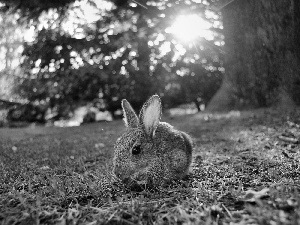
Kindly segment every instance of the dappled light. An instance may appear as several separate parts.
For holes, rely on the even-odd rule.
[[[166,14],[171,6],[164,2],[147,4],[145,9],[137,4],[129,4],[129,8],[117,9],[110,1],[102,1],[97,3],[93,1],[75,1],[61,18],[57,9],[51,9],[41,14],[37,22],[31,24],[26,34],[26,46],[23,53],[24,57],[22,65],[24,75],[18,82],[18,89],[23,98],[28,98],[32,101],[39,102],[45,107],[52,110],[57,110],[58,117],[64,118],[70,115],[67,111],[79,107],[78,102],[96,100],[101,93],[111,113],[119,109],[116,107],[122,98],[136,95],[140,96],[134,103],[136,108],[146,96],[154,92],[158,93],[166,99],[166,107],[175,106],[179,104],[197,102],[195,99],[200,98],[207,103],[219,86],[224,72],[222,61],[217,52],[211,52],[211,46],[222,41],[222,36],[211,30],[212,27],[220,27],[222,23],[213,23],[220,18],[213,12],[200,3],[202,14]],[[153,17],[152,11],[146,7],[153,7],[153,10],[163,10],[157,17]],[[173,95],[182,95],[176,103],[171,101]],[[190,82],[182,81],[190,76]],[[149,30],[145,29],[145,24],[149,25]],[[156,26],[160,28],[157,30],[151,30]],[[175,84],[166,88],[170,82]],[[215,86],[210,88],[205,83]],[[203,42],[201,38],[212,43]],[[194,43],[191,47],[187,42]],[[146,10],[141,14],[139,10]],[[186,34],[185,38],[179,34]],[[71,105],[67,107],[66,102]],[[149,83],[145,87],[144,83]],[[194,84],[194,88],[189,87]]]

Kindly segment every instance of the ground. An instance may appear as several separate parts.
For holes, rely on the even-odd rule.
[[[111,161],[113,154],[113,144],[125,128],[121,120],[104,123],[87,124],[79,127],[67,128],[43,127],[13,128],[0,128],[0,224],[232,224],[300,224],[300,143],[300,109],[282,113],[271,109],[260,109],[253,111],[234,111],[222,114],[201,113],[193,115],[185,115],[163,118],[163,120],[190,134],[195,141],[194,158],[189,177],[182,181],[176,181],[165,188],[135,192],[127,189],[113,177],[111,170]]]

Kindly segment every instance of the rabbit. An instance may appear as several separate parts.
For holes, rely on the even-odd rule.
[[[122,106],[125,125],[127,129],[123,135],[118,138],[114,147],[113,170],[114,174],[127,186],[132,188],[137,187],[147,187],[152,188],[164,186],[174,179],[181,179],[188,175],[190,165],[192,160],[193,144],[191,137],[187,134],[181,131],[176,130],[169,124],[165,122],[160,122],[161,113],[162,113],[161,101],[158,95],[152,95],[144,104],[138,117],[129,102],[125,99],[122,100]]]

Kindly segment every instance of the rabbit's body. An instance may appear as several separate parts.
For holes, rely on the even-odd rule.
[[[136,115],[128,102],[123,102],[123,109],[125,117],[125,122],[128,128],[122,136],[117,141],[115,146],[114,165],[114,173],[123,181],[129,185],[134,185],[161,186],[174,179],[180,179],[187,175],[192,158],[192,153],[193,145],[190,137],[185,133],[174,129],[169,123],[159,122],[161,112],[160,105],[160,101],[158,96],[152,96],[144,105],[139,118]]]

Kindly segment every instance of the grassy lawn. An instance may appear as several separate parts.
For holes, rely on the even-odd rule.
[[[179,129],[188,132],[194,139],[196,146],[190,175],[187,180],[174,182],[168,187],[163,189],[134,192],[127,189],[112,176],[111,163],[114,142],[124,129],[122,120],[106,123],[89,124],[72,128],[36,127],[14,129],[0,128],[0,224],[134,224],[271,224],[300,224],[300,109],[291,113],[280,113],[270,110],[261,110],[241,112],[233,112],[226,114],[200,114],[163,118]]]

